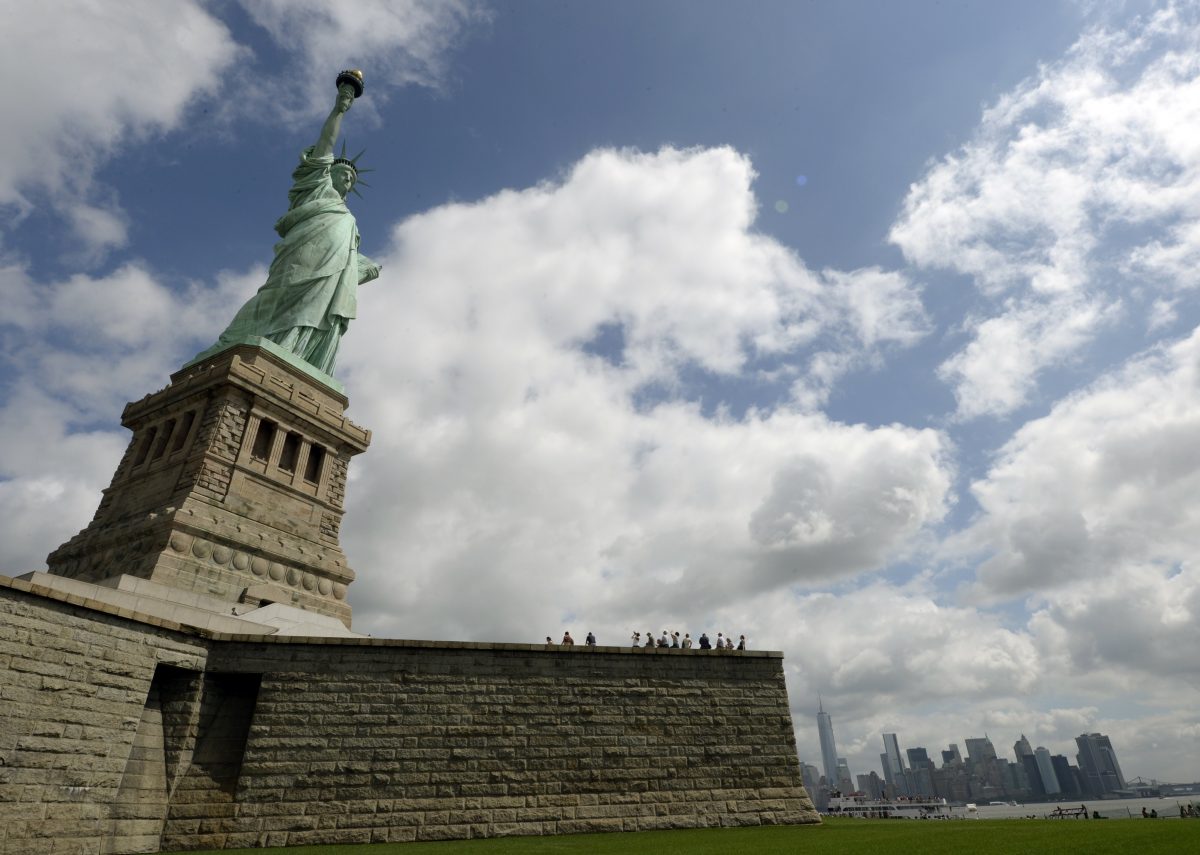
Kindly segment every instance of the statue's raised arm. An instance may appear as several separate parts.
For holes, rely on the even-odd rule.
[[[379,266],[358,253],[359,235],[354,218],[344,201],[359,180],[356,160],[332,155],[343,117],[364,87],[360,71],[344,71],[337,77],[337,98],[315,144],[304,150],[292,175],[288,210],[274,226],[280,237],[266,282],[239,311],[215,344],[192,359],[193,364],[233,345],[271,342],[327,375],[332,375],[338,345],[352,318],[356,316],[357,286],[379,276]]]
[[[342,116],[350,109],[356,96],[354,87],[349,82],[342,82],[340,77],[339,82],[336,101],[333,109],[322,127],[320,135],[314,149],[314,154],[321,156],[332,156],[335,141],[340,134]]]

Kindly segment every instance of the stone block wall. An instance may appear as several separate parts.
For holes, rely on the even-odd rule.
[[[817,821],[801,782],[779,653],[597,648],[366,639],[300,640],[232,637],[140,618],[0,577],[0,853],[139,852],[172,849],[395,841]]]
[[[239,813],[229,833],[267,845],[393,841],[800,822],[813,818],[802,788],[779,655],[599,648],[546,649],[517,645],[430,644],[227,644],[213,651],[209,668],[230,672],[247,670],[264,675],[238,786]],[[203,835],[204,822],[169,819],[164,840],[180,848]]]
[[[74,604],[0,587],[0,852],[21,855],[55,852],[100,853],[156,851],[166,808],[166,795],[148,760],[163,753],[161,700],[149,691],[160,663],[175,664],[194,673],[203,670],[208,644],[201,638],[87,608],[77,597]]]

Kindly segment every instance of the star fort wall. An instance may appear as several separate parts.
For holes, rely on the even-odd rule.
[[[125,853],[206,848],[421,840],[819,821],[801,782],[780,653],[576,647],[375,639],[352,632],[345,588],[354,580],[338,541],[348,460],[366,449],[371,435],[347,420],[340,388],[266,344],[239,346],[175,374],[169,387],[126,408],[124,420],[134,436],[91,525],[50,555],[50,571],[0,579],[0,853]]]

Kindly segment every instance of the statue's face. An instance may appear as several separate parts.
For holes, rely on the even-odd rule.
[[[331,182],[335,190],[343,197],[349,193],[355,182],[355,176],[353,170],[346,166],[342,165],[336,165],[330,170]]]

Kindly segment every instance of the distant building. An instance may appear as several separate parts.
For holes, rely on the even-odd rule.
[[[951,743],[946,750],[941,751],[943,766],[961,765],[963,761],[957,744]]]
[[[931,774],[934,787],[934,795],[943,797],[950,801],[959,802],[967,802],[971,800],[971,781],[960,758],[959,762],[944,765],[942,769],[934,770]]]
[[[1020,764],[998,760],[997,763],[1003,763],[1004,769],[1004,788],[1007,798],[1026,797],[1029,789],[1024,767]]]
[[[1035,798],[1041,798],[1046,795],[1046,791],[1045,787],[1035,754],[1032,753],[1021,757],[1021,763],[1024,769],[1026,776],[1030,795]]]
[[[906,749],[909,765],[909,771],[908,775],[911,795],[935,796],[935,786],[932,772],[936,768],[934,762],[929,759],[927,750],[924,746]]]
[[[837,753],[831,716],[823,710],[823,704],[819,697],[819,710],[817,716],[818,731],[823,764],[823,769],[826,779],[830,786],[835,786],[838,779],[837,770]]]
[[[836,784],[837,788],[844,793],[848,793],[854,790],[854,784],[846,758],[837,757]]]
[[[1026,756],[1033,755],[1034,751],[1026,736],[1022,733],[1021,737],[1014,745],[1014,753],[1017,763],[1023,763],[1022,758]]]
[[[981,738],[967,738],[965,741],[969,761],[977,765],[983,765],[998,758],[994,746],[989,737],[985,737]]]
[[[1125,788],[1126,784],[1109,737],[1100,733],[1082,734],[1075,740],[1079,750],[1077,760],[1089,794],[1096,796],[1102,796]]]
[[[814,793],[819,787],[821,777],[818,768],[811,764],[801,762],[801,774],[804,785],[810,794]]]
[[[1085,791],[1079,769],[1069,764],[1068,757],[1061,755],[1051,755],[1051,760],[1062,794],[1066,796],[1082,796]]]
[[[1046,795],[1051,796],[1059,794],[1062,790],[1053,767],[1049,750],[1043,746],[1039,746],[1034,753],[1036,763]]]
[[[923,747],[914,747],[906,750],[907,755],[910,768],[932,768],[933,764],[928,755],[927,749]]]
[[[868,774],[861,774],[857,775],[858,790],[864,794],[868,799],[880,799],[884,798],[884,782],[875,771],[873,771]]]
[[[883,740],[885,752],[880,756],[884,766],[884,773],[886,781],[893,791],[892,795],[910,795],[905,766],[898,744],[897,734],[893,733],[883,733]]]

